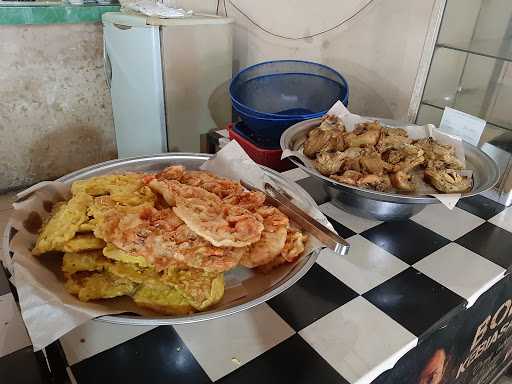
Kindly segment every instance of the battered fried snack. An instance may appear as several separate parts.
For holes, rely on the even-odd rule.
[[[328,120],[324,119],[321,126],[310,131],[303,149],[305,155],[314,159],[313,164],[317,171],[335,181],[349,185],[383,192],[414,193],[417,189],[416,183],[420,177],[413,177],[417,171],[424,172],[424,180],[432,185],[438,192],[447,193],[466,191],[470,189],[471,181],[461,176],[457,171],[463,169],[463,164],[455,155],[455,147],[441,144],[431,138],[422,139],[413,141],[405,129],[399,128],[383,127],[377,121],[358,124],[353,131],[343,133],[341,138],[332,139],[324,130],[331,131],[332,127],[322,128]],[[341,141],[346,149],[341,149],[335,145]]]
[[[425,179],[435,188],[439,191],[445,193],[461,193],[466,192],[470,190],[472,185],[471,181],[468,177],[460,175],[457,170],[449,169],[443,170],[427,169],[425,172]]]
[[[380,137],[382,128],[380,124],[376,120],[375,122],[371,122],[359,124],[353,131],[345,135],[344,138],[345,142],[348,147],[355,147],[372,146],[376,145]]]
[[[54,212],[47,223],[43,227],[40,233],[35,246],[32,252],[36,255],[55,250],[61,250],[65,243],[72,239],[81,226],[88,218],[86,213],[88,207],[92,202],[92,198],[88,195],[84,193],[79,193],[74,196],[65,204],[56,205]]]
[[[79,272],[71,275],[68,279],[65,284],[66,289],[71,293],[78,296],[80,300],[85,302],[96,299],[104,299],[133,294],[137,288],[137,284],[127,279],[120,278],[108,272],[95,273],[85,272]]]
[[[138,288],[132,297],[135,303],[140,306],[154,311],[158,313],[169,315],[185,315],[193,313],[194,309],[182,295],[175,289],[167,285],[161,283],[159,284],[144,284]]]
[[[291,227],[288,218],[276,208],[265,205],[265,195],[260,192],[246,191],[240,183],[201,171],[190,171],[181,166],[171,166],[156,174],[141,174],[107,175],[77,182],[72,185],[72,197],[69,201],[55,204],[53,213],[42,229],[33,251],[35,255],[50,251],[64,252],[61,269],[66,280],[65,288],[82,301],[128,296],[138,305],[163,314],[179,315],[206,310],[219,302],[224,294],[224,272],[241,264],[250,267],[263,266],[268,271],[282,264],[295,262],[303,252],[306,238],[297,228]]]
[[[106,245],[105,241],[94,236],[92,232],[85,234],[79,234],[65,243],[63,245],[60,250],[66,252],[76,252],[102,249]]]
[[[313,157],[321,151],[327,152],[332,151],[341,151],[345,149],[345,145],[343,137],[345,130],[343,123],[334,115],[325,115],[319,127],[314,129],[309,132],[308,137],[304,144],[304,154],[309,157]]]

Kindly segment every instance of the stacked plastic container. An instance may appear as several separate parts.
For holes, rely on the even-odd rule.
[[[341,74],[329,67],[318,63],[293,60],[280,60],[260,63],[244,69],[235,76],[230,85],[230,94],[233,106],[241,121],[230,127],[230,137],[236,139],[244,148],[253,159],[261,164],[280,170],[287,167],[287,163],[280,164],[276,161],[269,161],[269,159],[280,159],[280,153],[279,139],[285,129],[299,122],[304,120],[323,116],[338,99],[348,106],[349,89],[348,84]],[[265,165],[260,161],[267,159]],[[274,154],[269,157],[269,151]],[[249,149],[248,143],[253,144]],[[258,150],[263,151],[258,155]]]

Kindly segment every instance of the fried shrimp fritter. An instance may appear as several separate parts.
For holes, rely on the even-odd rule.
[[[105,216],[99,227],[101,234],[105,240],[131,255],[143,256],[149,264],[154,265],[159,271],[170,266],[188,266],[214,272],[223,272],[236,266],[244,250],[230,247],[215,247],[188,228],[186,224],[170,209],[158,210],[148,207],[143,207],[137,211],[126,212],[122,209],[110,210]]]
[[[290,226],[288,217],[276,208],[266,205],[266,195],[260,191],[246,191],[239,182],[220,177],[208,172],[186,170],[183,166],[173,165],[157,173],[134,173],[100,176],[76,182],[72,186],[72,198],[67,202],[56,203],[49,220],[43,227],[33,251],[35,255],[50,251],[64,252],[61,268],[66,280],[65,289],[82,301],[129,296],[139,306],[166,315],[182,315],[206,310],[221,301],[224,295],[224,272],[241,265],[269,270],[283,264],[294,262],[304,251],[305,236],[297,229]],[[335,124],[326,120],[323,125]]]
[[[256,211],[263,219],[264,230],[261,235],[261,239],[255,243],[251,245],[241,259],[240,264],[250,268],[256,267],[270,262],[281,253],[285,245],[287,237],[287,231],[289,224],[289,219],[280,211],[276,207],[265,206],[260,208]]]
[[[249,211],[243,207],[225,203],[216,195],[201,188],[185,185],[173,180],[152,180],[149,184],[152,189],[162,194],[169,205],[174,207],[173,210],[178,217],[183,220],[190,229],[217,247],[244,247],[258,241],[263,230],[263,224]]]

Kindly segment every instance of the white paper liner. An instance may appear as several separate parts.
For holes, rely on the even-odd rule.
[[[439,130],[432,124],[421,126],[411,125],[399,126],[407,131],[409,137],[414,140],[429,137],[433,138],[440,143],[453,146],[455,150],[455,157],[465,165],[465,156],[463,142],[461,138],[445,133]],[[423,181],[423,178],[413,174],[417,187],[417,191],[416,195],[430,195],[437,199],[449,209],[453,209],[461,197],[461,193],[451,194],[440,194],[431,186]],[[352,113],[338,100],[330,109],[326,114],[332,114],[338,116],[343,122],[348,132],[353,131],[358,124],[370,121],[369,119]],[[300,150],[296,151],[288,149],[283,150],[281,160],[291,156],[299,158],[306,166],[319,175],[314,166],[312,160],[303,154],[301,143],[296,143],[297,147],[300,145]],[[468,177],[473,173],[469,169],[461,172]]]
[[[126,312],[131,312],[144,316],[155,316],[155,313],[143,309],[135,305],[130,299],[125,297],[86,303],[80,301],[64,289],[64,278],[61,272],[61,257],[50,254],[35,257],[30,253],[38,235],[28,232],[24,225],[31,212],[37,212],[43,220],[49,216],[48,202],[55,202],[63,200],[69,196],[69,186],[58,182],[42,182],[18,194],[18,198],[25,199],[13,204],[14,209],[10,222],[17,231],[10,242],[10,249],[14,254],[12,261],[6,257],[5,264],[12,274],[12,280],[17,288],[22,315],[35,351],[43,348],[76,327],[95,317]],[[272,287],[290,273],[295,264],[287,264],[267,274],[257,273],[241,266],[225,273],[225,294],[220,303],[215,306],[216,309],[223,309],[246,296],[251,297],[257,292],[261,292]],[[204,163],[204,168],[217,174],[246,181],[257,186],[262,185],[262,180],[266,177],[259,166],[251,160],[236,142],[232,141],[227,145],[212,159]],[[333,231],[333,227],[313,203],[292,199],[297,204]],[[323,246],[318,241],[310,236],[306,245],[305,255]],[[287,190],[292,195],[294,190]]]

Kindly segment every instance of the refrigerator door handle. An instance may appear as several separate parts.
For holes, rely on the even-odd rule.
[[[112,68],[110,58],[108,53],[106,43],[104,39],[103,44],[103,49],[104,67],[106,83],[109,90],[111,89],[112,72]]]

